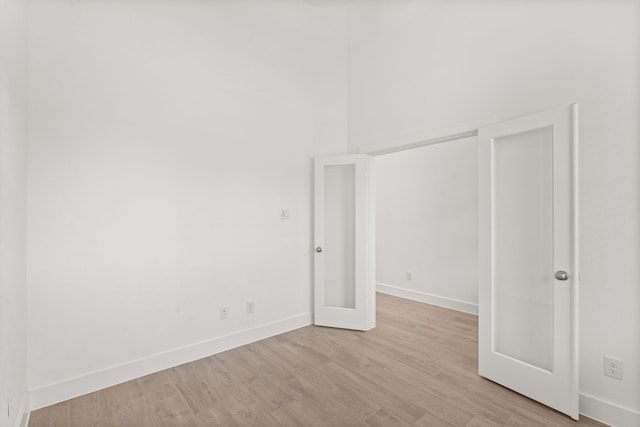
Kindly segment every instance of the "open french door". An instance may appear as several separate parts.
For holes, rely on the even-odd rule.
[[[314,266],[315,310],[314,325],[360,330],[368,330],[375,327],[375,255],[373,213],[373,193],[370,181],[372,162],[366,154],[354,154],[337,156],[319,157],[315,158],[314,249]]]
[[[578,420],[578,334],[577,155],[577,104],[480,128],[478,133],[479,169],[480,286],[479,291],[479,374],[566,414]]]

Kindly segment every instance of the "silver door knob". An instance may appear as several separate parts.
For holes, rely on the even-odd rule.
[[[565,271],[560,270],[555,273],[555,278],[560,281],[564,281],[568,280],[569,276],[569,274]]]
[[[322,251],[322,247],[316,247],[315,251],[318,253],[321,253]]]

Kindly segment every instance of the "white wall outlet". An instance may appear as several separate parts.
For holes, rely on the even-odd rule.
[[[413,273],[408,271],[406,273],[406,280],[411,281],[413,278]]]
[[[284,209],[280,209],[280,220],[289,220],[290,218],[290,210],[288,209],[282,208]]]
[[[607,376],[622,380],[623,376],[623,360],[613,358],[605,355],[604,358],[604,375]]]
[[[223,307],[221,308],[220,309],[220,320],[224,320],[228,319],[229,311],[228,307]]]
[[[254,314],[255,312],[255,303],[252,301],[248,302],[247,303],[247,314]]]

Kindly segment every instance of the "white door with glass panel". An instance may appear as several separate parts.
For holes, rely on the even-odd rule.
[[[479,155],[480,284],[479,295],[479,370],[480,375],[578,419],[578,334],[577,291],[578,287],[577,238],[577,106],[574,105],[480,128],[478,133]]]
[[[369,156],[362,154],[321,157],[315,159],[314,223],[315,227],[314,246],[314,264],[315,312],[314,325],[360,330],[368,330],[375,327],[375,268],[373,240],[373,194],[369,183],[371,163]]]

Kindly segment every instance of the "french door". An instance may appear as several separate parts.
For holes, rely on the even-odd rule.
[[[577,217],[577,106],[573,105],[479,128],[478,132],[479,166],[479,227],[480,231],[479,308],[479,374],[570,416],[578,420],[578,306]]]
[[[370,182],[372,162],[368,155],[361,154],[321,157],[315,158],[314,207],[314,290],[314,300],[315,312],[314,325],[360,330],[368,330],[375,327],[375,257],[373,216],[374,211],[372,186]]]

